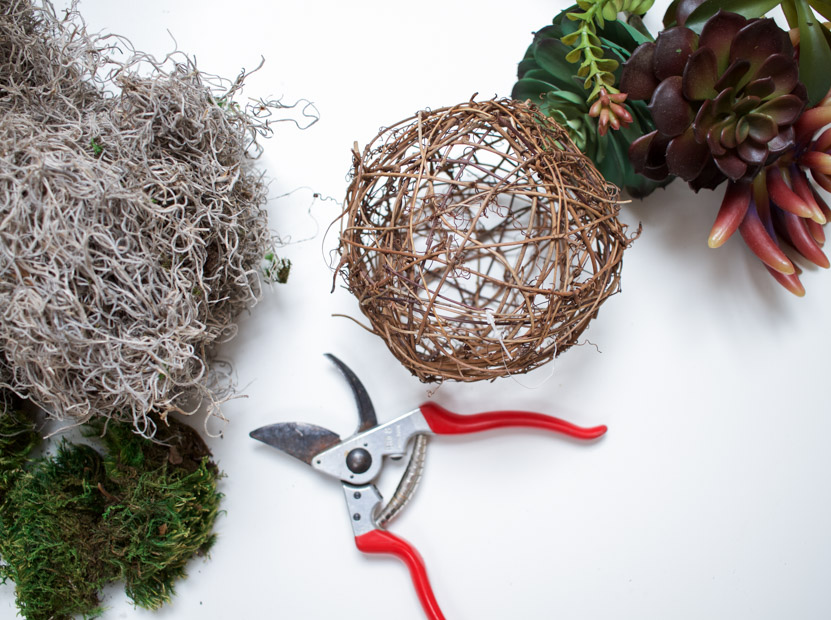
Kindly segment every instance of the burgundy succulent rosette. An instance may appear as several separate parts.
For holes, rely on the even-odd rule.
[[[768,18],[747,19],[735,13],[720,11],[706,22],[700,35],[681,25],[662,31],[655,41],[642,44],[625,65],[621,77],[621,90],[636,100],[647,100],[656,130],[634,141],[629,151],[630,159],[636,171],[651,179],[660,180],[672,174],[686,180],[693,189],[714,188],[725,180],[739,181],[752,179],[766,166],[794,147],[795,137],[793,126],[806,104],[806,90],[799,80],[798,65],[789,35]]]

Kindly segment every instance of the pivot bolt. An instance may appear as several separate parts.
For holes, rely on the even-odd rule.
[[[356,474],[360,474],[366,472],[371,467],[372,459],[370,452],[362,448],[355,448],[348,453],[346,459],[347,466],[350,471]]]

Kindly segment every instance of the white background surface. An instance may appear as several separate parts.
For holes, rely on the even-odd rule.
[[[645,229],[624,260],[623,292],[609,300],[583,337],[593,343],[573,348],[551,365],[519,379],[484,384],[424,386],[398,365],[380,340],[333,312],[360,317],[355,300],[339,286],[332,295],[327,257],[337,238],[323,233],[339,211],[334,201],[313,200],[313,192],[343,200],[353,140],[365,145],[381,128],[425,108],[508,94],[532,32],[547,24],[564,4],[546,1],[294,2],[147,0],[140,3],[82,0],[79,6],[91,29],[124,34],[140,49],[160,56],[174,48],[168,31],[205,71],[232,77],[266,59],[264,68],[249,79],[244,96],[310,99],[320,111],[321,121],[303,133],[289,124],[278,125],[261,162],[271,182],[270,224],[292,244],[282,250],[295,264],[289,285],[275,287],[240,325],[239,337],[221,352],[234,366],[245,397],[223,407],[230,422],[211,447],[227,476],[222,485],[225,513],[217,523],[219,538],[209,560],[194,561],[172,604],[155,614],[133,607],[119,590],[108,591],[106,619],[351,618],[414,620],[424,618],[403,563],[364,556],[355,548],[339,484],[247,437],[252,428],[277,421],[308,421],[348,436],[358,422],[347,386],[321,354],[330,350],[349,364],[364,381],[384,422],[429,398],[462,414],[503,407],[539,410],[583,425],[608,424],[608,435],[590,446],[541,432],[513,431],[431,441],[425,477],[415,498],[391,528],[420,549],[447,619],[572,619],[831,618],[831,504],[828,396],[831,274],[808,268],[803,280],[809,295],[800,301],[778,286],[737,237],[717,251],[705,244],[721,193],[695,195],[680,182],[622,211],[625,222]],[[14,617],[13,588],[0,587],[0,617]],[[657,28],[665,5],[661,1],[648,22]],[[380,483],[388,495],[396,475]]]

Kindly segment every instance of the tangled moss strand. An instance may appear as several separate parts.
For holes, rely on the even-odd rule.
[[[258,139],[271,131],[266,121],[249,108],[235,104],[246,75],[228,81],[199,71],[193,58],[177,51],[159,61],[114,35],[89,35],[75,9],[59,19],[48,0],[0,0],[0,305],[7,309],[0,318],[0,386],[36,403],[56,418],[84,421],[94,416],[127,418],[147,437],[155,432],[149,412],[192,412],[200,399],[214,416],[233,388],[213,364],[214,346],[235,336],[237,315],[262,297],[262,257],[275,248],[264,207],[268,188],[253,162],[259,152]]]

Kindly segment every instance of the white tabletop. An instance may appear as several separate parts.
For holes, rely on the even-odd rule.
[[[531,430],[431,440],[425,476],[417,495],[391,529],[413,543],[424,556],[436,595],[448,619],[577,619],[831,618],[828,577],[831,566],[831,463],[828,385],[831,336],[831,274],[808,268],[803,278],[808,294],[799,300],[775,283],[738,237],[715,251],[705,243],[722,191],[693,194],[681,181],[623,209],[622,217],[633,229],[642,221],[643,234],[625,255],[622,293],[608,300],[578,346],[531,375],[481,384],[422,385],[395,361],[381,340],[335,313],[361,318],[354,298],[339,285],[333,294],[329,254],[336,243],[336,232],[325,234],[345,193],[352,142],[367,143],[381,128],[423,109],[510,94],[519,62],[532,36],[566,4],[539,0],[509,3],[494,0],[397,2],[387,0],[292,2],[148,0],[139,3],[82,0],[79,7],[90,28],[127,35],[137,48],[161,56],[178,44],[206,71],[230,77],[267,61],[247,82],[244,97],[313,100],[321,120],[304,132],[288,123],[277,125],[260,164],[271,181],[270,225],[290,243],[281,252],[295,263],[289,284],[268,290],[262,302],[240,321],[239,336],[221,352],[233,365],[243,398],[226,403],[224,437],[209,442],[226,477],[222,482],[225,514],[217,521],[218,540],[209,560],[195,559],[172,604],[155,613],[133,608],[120,589],[107,591],[105,619],[354,618],[418,620],[424,617],[403,563],[363,555],[355,548],[339,484],[249,438],[249,430],[268,423],[297,420],[319,424],[347,436],[358,422],[347,386],[322,354],[330,350],[350,365],[365,383],[383,422],[430,398],[462,414],[504,407],[538,410],[587,426],[605,422],[609,434],[590,446]],[[13,586],[0,586],[0,617],[14,617]],[[647,23],[657,29],[666,2],[661,0]],[[400,467],[380,483],[388,494]]]

